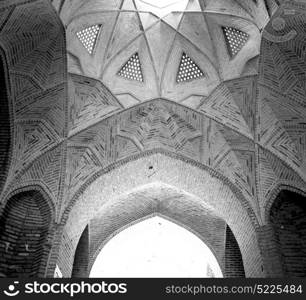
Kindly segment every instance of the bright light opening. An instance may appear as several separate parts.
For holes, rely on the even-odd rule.
[[[143,2],[156,7],[159,8],[164,8],[171,5],[176,4],[178,2],[182,2],[182,0],[140,0]]]
[[[181,11],[185,11],[186,8],[188,4],[188,0],[136,0],[135,2],[137,7],[139,11],[147,11],[152,13],[157,16],[157,17],[162,18],[172,12]]]
[[[105,277],[199,277],[203,278],[210,277],[223,277],[220,267],[214,255],[208,247],[199,238],[189,231],[171,222],[159,217],[153,217],[127,228],[111,239],[100,252],[91,270],[90,277],[94,277],[98,278]]]

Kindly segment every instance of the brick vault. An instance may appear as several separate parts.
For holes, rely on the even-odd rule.
[[[0,277],[45,277],[62,276],[86,277],[103,245],[115,234],[127,226],[156,214],[171,220],[198,235],[215,254],[225,277],[306,277],[306,184],[306,0],[289,1],[271,0],[172,0],[167,7],[153,6],[152,1],[130,0],[52,0],[5,0],[0,2],[0,70],[1,74],[0,107]]]

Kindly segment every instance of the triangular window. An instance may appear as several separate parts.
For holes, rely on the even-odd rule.
[[[182,55],[180,64],[176,80],[177,82],[178,83],[195,80],[205,76],[204,74],[197,64],[185,53],[182,54]]]
[[[78,38],[82,44],[90,54],[92,54],[94,50],[99,32],[101,27],[101,25],[94,25],[90,27],[88,27],[80,31],[76,34]]]
[[[222,27],[224,34],[228,50],[229,53],[232,58],[236,56],[246,43],[249,39],[249,35],[246,33],[234,28],[230,27]]]
[[[134,55],[129,58],[129,59],[120,70],[118,73],[118,75],[127,79],[136,81],[143,82],[143,77],[142,70],[138,53],[135,53]]]

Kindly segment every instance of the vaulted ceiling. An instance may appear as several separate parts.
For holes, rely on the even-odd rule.
[[[275,187],[282,183],[304,188],[306,179],[305,78],[305,20],[306,8],[300,3],[285,3],[274,15],[271,21],[266,25],[274,5],[265,5],[276,1],[231,0],[205,1],[169,1],[165,14],[163,8],[153,7],[148,1],[106,1],[102,0],[80,1],[53,1],[62,22],[49,3],[42,0],[34,0],[29,4],[4,7],[0,30],[1,41],[6,57],[12,87],[9,96],[12,114],[12,159],[3,193],[7,195],[19,187],[29,184],[41,184],[59,206],[58,216],[67,208],[94,179],[108,170],[137,157],[158,151],[166,155],[173,155],[212,172],[250,203],[250,207],[258,216]],[[66,44],[63,36],[66,29]],[[39,17],[33,18],[37,11]]]
[[[118,0],[114,1],[104,0],[76,1],[65,1],[61,9],[60,15],[66,27],[69,72],[100,80],[107,86],[120,102],[123,107],[129,107],[141,102],[156,98],[165,98],[193,108],[198,108],[221,82],[242,76],[256,74],[261,37],[260,32],[269,19],[264,1],[242,0],[172,0],[165,1],[153,0]]]

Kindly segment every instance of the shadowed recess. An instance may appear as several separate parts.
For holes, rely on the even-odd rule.
[[[283,190],[279,194],[272,205],[270,215],[270,221],[272,224],[274,229],[276,244],[281,257],[282,266],[285,277],[306,277],[306,201],[306,197],[303,196],[291,191]]]

